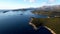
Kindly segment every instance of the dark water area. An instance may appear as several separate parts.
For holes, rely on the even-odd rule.
[[[0,34],[51,34],[51,32],[44,27],[42,26],[36,31],[34,30],[32,26],[29,25],[29,23],[31,19],[31,17],[40,18],[47,18],[47,16],[39,15],[33,14],[29,11],[14,11],[16,12],[12,11],[8,11],[10,12],[5,12],[7,13],[0,12]]]

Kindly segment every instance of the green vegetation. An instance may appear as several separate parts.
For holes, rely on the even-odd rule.
[[[33,14],[41,15],[45,15],[49,17],[46,18],[33,18],[33,19],[32,23],[36,25],[37,27],[42,26],[46,26],[50,28],[58,34],[60,34],[60,8],[53,6],[52,7],[48,7],[44,8],[44,7],[36,9],[37,10],[32,11]],[[43,8],[43,9],[42,10],[42,8]],[[52,8],[52,9],[51,10],[51,8]]]
[[[53,18],[33,18],[32,24],[33,22],[37,27],[42,26],[46,26],[50,28],[55,32],[58,34],[60,34],[60,17],[57,17]]]
[[[42,11],[36,10],[38,11],[34,11],[31,13],[41,15],[53,16],[59,16],[60,18],[60,12],[56,11]]]

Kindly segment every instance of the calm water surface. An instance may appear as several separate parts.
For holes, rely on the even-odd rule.
[[[5,13],[1,12],[0,15],[0,34],[51,34],[47,29],[42,26],[36,31],[34,30],[32,26],[29,25],[29,21],[31,20],[31,17],[40,18],[47,18],[47,16],[39,15],[33,14],[29,11],[10,11]]]

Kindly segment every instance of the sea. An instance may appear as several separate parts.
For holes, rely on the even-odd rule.
[[[51,32],[43,26],[40,26],[38,30],[34,30],[34,28],[30,25],[29,24],[29,23],[31,19],[31,17],[38,18],[47,18],[47,16],[43,15],[41,15],[33,14],[31,10],[26,10],[28,11],[8,11],[6,12],[0,11],[0,34],[51,34]]]

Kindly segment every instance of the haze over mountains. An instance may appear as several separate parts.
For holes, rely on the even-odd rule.
[[[54,5],[52,6],[45,6],[34,8],[29,8],[19,9],[7,10],[0,10],[0,12],[3,11],[1,12],[8,11],[24,11],[28,10],[39,11],[55,11],[60,12],[60,5]]]
[[[60,12],[59,9],[60,11],[60,5],[55,5],[51,6],[43,6],[35,10],[42,11],[55,11]]]
[[[45,6],[38,8],[32,12],[32,13],[40,15],[46,15],[50,17],[60,17],[60,5],[56,5],[52,6]]]

